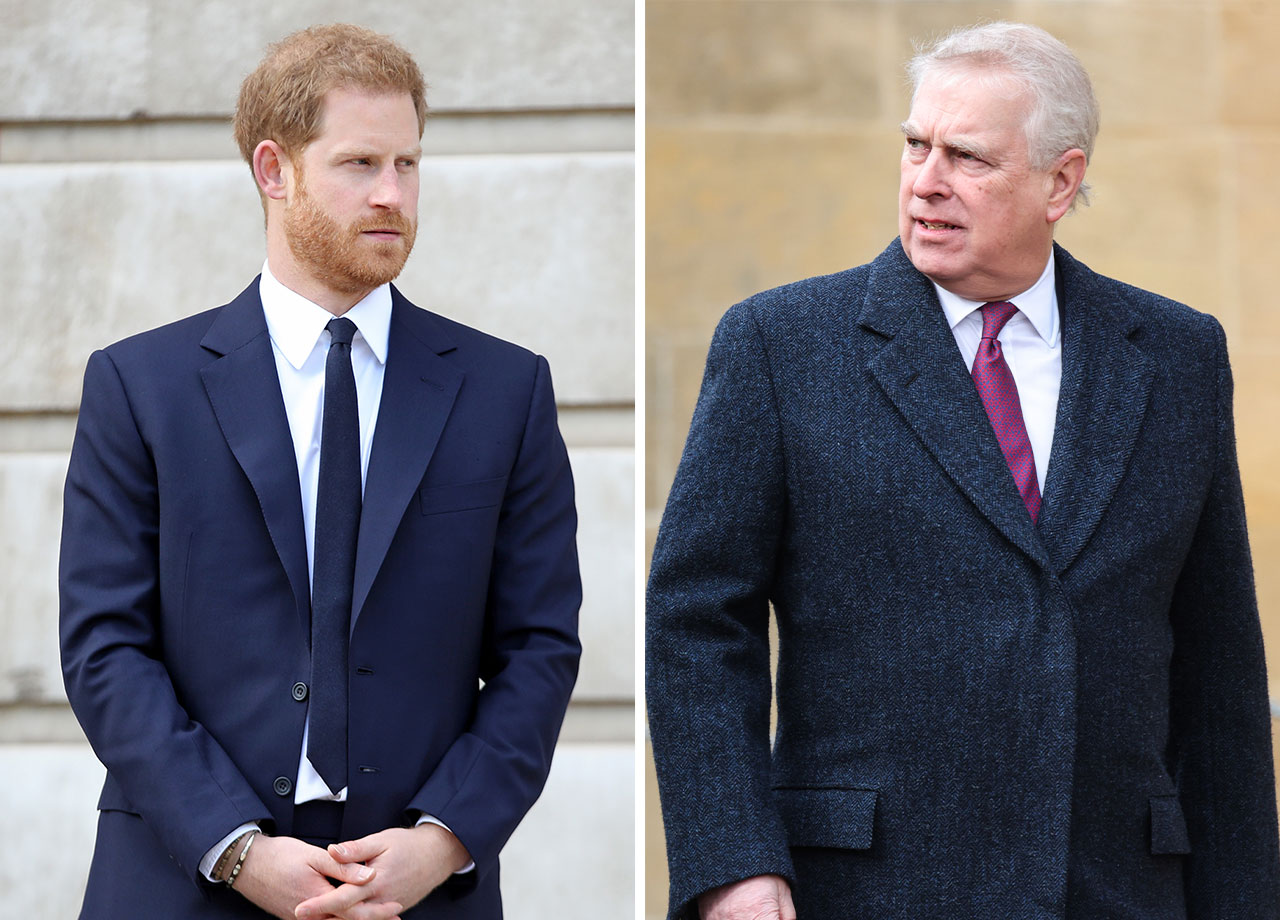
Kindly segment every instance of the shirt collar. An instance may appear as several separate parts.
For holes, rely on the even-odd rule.
[[[279,282],[270,271],[268,263],[264,261],[259,288],[260,296],[270,337],[291,365],[300,370],[312,351],[329,321],[334,318],[332,314]],[[391,312],[390,284],[383,284],[370,292],[343,315],[357,326],[358,334],[369,346],[378,362],[385,364],[387,353]]]
[[[1059,332],[1059,316],[1056,299],[1055,272],[1055,262],[1052,251],[1045,268],[1037,281],[1025,291],[1009,299],[1027,318],[1045,343],[1051,347],[1056,345]],[[942,307],[952,330],[969,315],[982,307],[984,302],[978,302],[965,299],[934,283]]]

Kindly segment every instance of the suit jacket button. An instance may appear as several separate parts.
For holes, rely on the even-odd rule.
[[[302,701],[306,699],[308,692],[307,685],[303,682],[299,681],[294,684],[292,688],[292,695],[295,700]]]
[[[292,782],[288,777],[280,776],[274,780],[273,787],[276,794],[282,797],[289,795],[292,790]]]

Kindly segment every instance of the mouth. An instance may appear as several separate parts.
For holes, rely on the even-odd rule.
[[[918,227],[927,231],[944,231],[957,230],[961,229],[959,226],[942,221],[930,221],[916,218],[915,222]]]
[[[395,241],[401,238],[401,234],[399,231],[384,229],[362,230],[362,235],[375,240],[382,241]]]

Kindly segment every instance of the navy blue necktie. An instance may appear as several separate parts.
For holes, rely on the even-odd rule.
[[[316,506],[312,587],[310,721],[307,758],[334,794],[347,785],[348,695],[348,647],[356,551],[362,496],[357,395],[351,360],[351,343],[357,326],[346,318],[334,318],[326,327],[332,336],[326,366],[319,477]]]

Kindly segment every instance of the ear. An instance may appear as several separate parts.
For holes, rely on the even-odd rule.
[[[263,140],[256,147],[253,154],[253,173],[262,194],[270,199],[283,199],[286,195],[288,173],[293,169],[291,162],[281,146],[273,140]]]
[[[1052,184],[1048,201],[1047,218],[1049,223],[1054,223],[1067,213],[1084,178],[1087,162],[1084,152],[1077,147],[1061,155],[1049,172]]]

